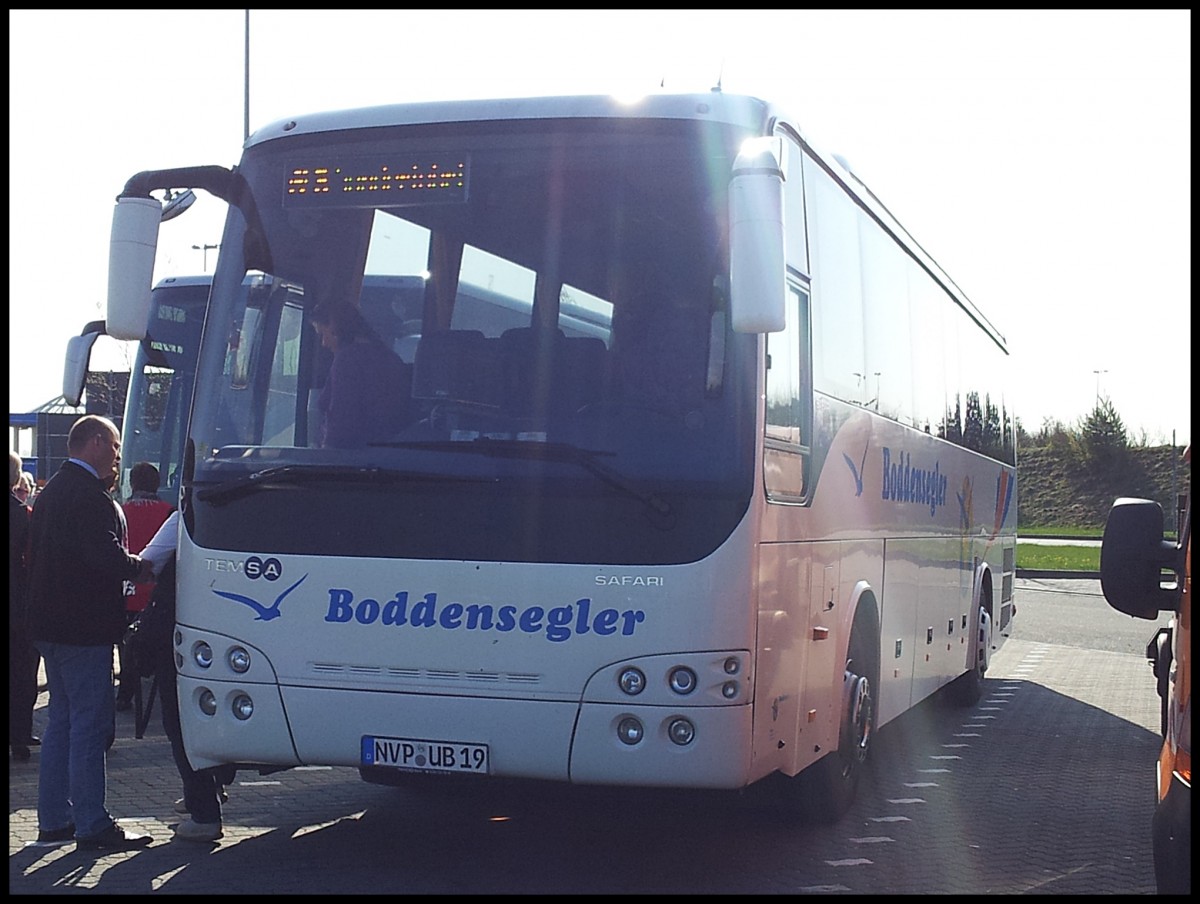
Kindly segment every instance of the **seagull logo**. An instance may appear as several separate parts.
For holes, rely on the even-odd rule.
[[[279,607],[283,600],[307,578],[307,574],[281,593],[270,607],[265,607],[255,599],[243,595],[230,592],[216,590],[212,591],[219,596],[244,604],[254,609],[257,615],[255,620],[269,621],[277,618],[281,615]]]
[[[855,497],[861,497],[863,490],[863,473],[869,445],[864,450],[861,463],[857,466],[850,456],[843,452],[843,457],[852,474],[856,487]]]

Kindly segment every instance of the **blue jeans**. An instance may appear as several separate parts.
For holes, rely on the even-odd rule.
[[[183,745],[177,689],[177,675],[172,653],[170,659],[160,663],[156,673],[159,684],[159,692],[163,728],[170,742],[174,759],[183,784],[185,804],[193,821],[199,824],[221,824],[221,803],[219,795],[223,786],[232,783],[236,773],[232,766],[227,765],[196,770],[192,768]]]
[[[81,646],[39,641],[35,645],[43,657],[49,690],[48,721],[41,744],[38,798],[38,822],[40,831],[57,831],[74,822],[76,838],[96,836],[114,823],[105,806],[106,786],[106,751],[115,720],[115,705],[113,689],[113,645]]]

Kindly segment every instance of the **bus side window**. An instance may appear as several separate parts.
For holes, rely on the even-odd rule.
[[[765,446],[764,477],[769,499],[780,501],[804,501],[807,493],[807,473],[811,447],[811,415],[810,342],[808,292],[789,282],[785,330],[767,335]]]

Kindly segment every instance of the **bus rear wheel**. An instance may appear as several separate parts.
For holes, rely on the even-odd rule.
[[[981,699],[984,687],[984,678],[987,670],[991,641],[991,617],[984,605],[980,604],[978,608],[974,637],[973,661],[969,670],[950,683],[948,690],[951,702],[959,706],[972,706]]]

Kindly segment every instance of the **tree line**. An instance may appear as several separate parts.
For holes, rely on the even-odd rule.
[[[1169,444],[1162,441],[1151,441],[1143,429],[1137,436],[1131,436],[1123,420],[1108,397],[1099,395],[1092,410],[1079,419],[1075,424],[1068,424],[1057,418],[1045,418],[1039,430],[1033,433],[1027,432],[1019,417],[1014,419],[1018,446],[1022,448],[1047,448],[1076,452],[1089,463],[1101,466],[1123,464],[1129,450],[1133,448],[1147,448]]]

